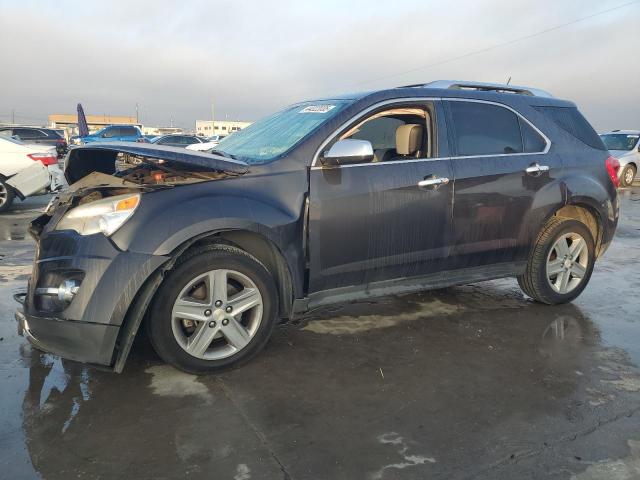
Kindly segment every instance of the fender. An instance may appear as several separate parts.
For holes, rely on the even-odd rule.
[[[266,195],[261,198],[247,195],[254,186],[247,186],[243,197],[238,189],[247,184],[248,177],[227,182],[210,182],[191,186],[189,198],[185,198],[185,189],[178,188],[143,195],[153,197],[153,201],[145,202],[143,197],[138,211],[124,226],[110,238],[122,250],[159,256],[171,255],[184,244],[196,238],[220,232],[241,230],[258,234],[273,244],[285,260],[291,276],[294,291],[301,294],[304,276],[303,231],[303,210],[305,193],[303,189],[288,188],[288,192],[296,192],[287,198]]]
[[[540,231],[547,222],[558,210],[567,205],[583,206],[595,213],[602,229],[602,244],[606,245],[610,242],[617,224],[618,210],[617,194],[611,184],[612,192],[608,191],[603,183],[588,175],[577,172],[573,170],[570,175],[564,175],[537,192],[526,220],[523,224],[523,229],[521,239],[530,239],[525,243],[529,243],[537,237],[535,233]]]
[[[615,188],[608,178],[602,177],[602,181],[598,181],[593,175],[589,176],[581,173],[577,173],[574,169],[569,176],[565,177],[561,180],[566,205],[580,205],[588,207],[596,213],[603,229],[615,229],[618,218],[618,204],[617,193]],[[578,194],[573,192],[581,192]]]

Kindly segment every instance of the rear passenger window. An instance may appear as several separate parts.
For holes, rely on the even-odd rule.
[[[121,127],[120,130],[120,136],[135,136],[137,132],[136,132],[135,128],[131,127]]]
[[[508,109],[495,105],[482,103],[458,101],[450,101],[449,104],[454,127],[455,142],[457,155],[462,156],[491,155],[501,154],[520,153],[524,151],[518,116]]]
[[[19,136],[22,139],[35,139],[45,137],[47,136],[39,130],[27,128],[22,128],[20,129],[14,129],[14,134]]]
[[[528,123],[520,118],[519,117],[519,121],[521,129],[524,148],[524,153],[534,153],[543,152],[546,147],[546,142],[544,138]]]

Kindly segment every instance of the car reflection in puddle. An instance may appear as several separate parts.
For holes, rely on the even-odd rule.
[[[414,416],[433,423],[432,430],[445,446],[450,440],[446,422],[456,425],[473,422],[481,436],[496,437],[508,426],[496,421],[498,412],[501,417],[548,415],[566,417],[565,408],[591,387],[602,393],[602,383],[581,373],[597,370],[599,333],[590,320],[573,304],[550,309],[511,295],[499,285],[489,283],[437,292],[387,298],[318,313],[302,327],[286,326],[279,328],[264,356],[235,371],[216,377],[192,377],[160,364],[144,341],[138,341],[132,358],[123,374],[115,375],[34,351],[24,361],[30,361],[29,384],[23,403],[23,419],[29,452],[35,468],[46,478],[83,473],[89,476],[111,473],[132,476],[144,466],[145,477],[233,471],[240,460],[251,471],[257,467],[235,450],[248,441],[254,460],[264,454],[262,442],[254,438],[244,419],[248,412],[260,429],[276,428],[281,435],[292,435],[302,443],[310,437],[323,449],[322,430],[332,427],[339,436],[342,427],[334,412],[348,412],[362,431],[361,444],[352,446],[357,451],[370,449],[367,438],[378,439],[408,423],[415,425]],[[384,328],[354,329],[345,327],[364,307],[388,322]],[[360,419],[389,409],[396,410],[388,428],[381,419],[367,427]],[[437,305],[439,314],[421,317],[415,312],[428,311],[428,305]],[[443,451],[428,451],[436,466],[442,459]],[[500,308],[486,307],[501,293]],[[321,426],[302,412],[326,419]],[[485,304],[484,311],[474,311],[477,302]],[[243,438],[227,434],[244,430]],[[327,334],[330,327],[338,330],[338,334]],[[440,420],[428,418],[436,412]],[[404,321],[390,320],[400,315]],[[321,327],[309,328],[316,321]],[[291,362],[297,352],[296,366]]]

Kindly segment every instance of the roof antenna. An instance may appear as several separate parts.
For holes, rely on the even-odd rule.
[[[507,85],[509,85],[512,77],[510,76],[507,81],[506,84]]]

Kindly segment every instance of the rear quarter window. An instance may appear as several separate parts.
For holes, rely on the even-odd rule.
[[[542,113],[554,122],[558,126],[585,144],[593,148],[600,150],[607,150],[598,134],[576,107],[535,106],[535,109]]]

